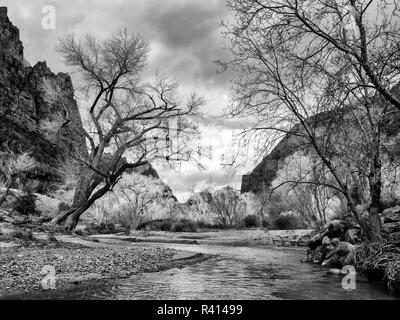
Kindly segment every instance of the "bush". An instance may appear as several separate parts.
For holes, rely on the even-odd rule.
[[[289,230],[298,229],[303,227],[303,224],[300,218],[292,215],[281,215],[279,216],[273,220],[273,226],[275,229],[282,230]]]
[[[217,224],[203,221],[198,221],[197,223],[197,227],[201,229],[225,229],[228,228],[221,224]]]
[[[88,232],[91,234],[110,234],[115,233],[115,225],[112,223],[108,223],[102,222],[99,224],[91,223],[88,227]]]
[[[139,230],[160,231],[171,231],[172,224],[171,220],[167,219],[157,219],[155,220],[146,221],[144,222],[139,224],[136,229]]]
[[[244,226],[247,228],[259,227],[260,225],[259,217],[257,215],[251,214],[252,215],[247,215],[244,219]]]
[[[166,219],[160,219],[149,221],[144,222],[138,225],[137,230],[161,231],[182,232],[196,232],[198,227],[196,223],[190,220],[184,218],[177,221]]]
[[[173,223],[171,228],[171,232],[196,232],[198,226],[193,221],[185,219],[180,219],[180,221]]]
[[[185,228],[185,224],[182,222],[176,222],[172,224],[171,231],[174,232],[183,232],[183,231]]]
[[[164,231],[171,231],[172,225],[172,224],[170,220],[166,220],[162,221],[159,225],[159,230]]]
[[[17,199],[14,209],[23,215],[28,215],[33,214],[31,215],[36,215],[39,213],[36,207],[36,203],[37,197],[35,194],[31,193],[26,193],[22,195],[17,197]]]

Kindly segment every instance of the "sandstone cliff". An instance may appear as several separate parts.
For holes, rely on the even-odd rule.
[[[84,137],[81,132],[82,124],[78,107],[73,95],[73,89],[71,78],[65,73],[54,74],[47,66],[45,62],[39,62],[32,67],[24,58],[23,45],[20,40],[19,31],[9,20],[6,7],[0,7],[0,14],[0,145],[2,149],[5,143],[16,152],[29,151],[38,163],[36,168],[27,173],[27,181],[36,191],[43,192],[48,188],[48,183],[55,179],[57,175],[56,170],[59,161],[69,156],[74,152],[87,153]],[[63,101],[58,103],[53,101],[45,86],[46,81],[51,81],[58,84],[63,93]]]

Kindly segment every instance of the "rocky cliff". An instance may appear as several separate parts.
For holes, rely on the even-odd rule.
[[[84,137],[81,132],[82,124],[78,107],[73,95],[73,88],[70,76],[64,73],[54,74],[47,66],[45,62],[39,62],[32,67],[24,58],[24,49],[19,36],[19,31],[9,20],[6,7],[0,7],[0,148],[3,148],[5,143],[16,152],[29,151],[37,161],[37,167],[27,173],[27,182],[37,191],[41,192],[46,191],[49,182],[56,178],[56,168],[59,161],[75,152],[84,154],[87,152]],[[48,87],[47,83],[56,83],[62,93],[62,100],[56,102]]]
[[[242,176],[241,193],[252,192],[257,193],[270,186],[273,180],[276,178],[278,170],[283,168],[285,160],[297,152],[302,151],[306,152],[310,147],[306,139],[300,136],[303,132],[301,125],[297,125],[292,128],[278,144],[274,147],[270,153],[266,155],[258,165],[249,173]],[[316,127],[325,125],[324,124],[328,121],[332,120],[329,112],[318,114],[309,119],[310,123]]]

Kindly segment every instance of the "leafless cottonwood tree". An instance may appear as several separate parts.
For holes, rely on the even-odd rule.
[[[230,68],[238,72],[239,76],[234,83],[234,101],[229,111],[230,115],[258,119],[257,125],[249,131],[249,135],[261,135],[270,143],[289,134],[305,140],[320,161],[322,170],[332,178],[325,181],[296,181],[304,183],[318,183],[340,192],[346,200],[350,211],[357,221],[363,224],[353,194],[353,185],[358,181],[367,181],[368,197],[366,206],[370,216],[370,223],[365,228],[370,237],[380,237],[381,184],[382,152],[385,148],[385,125],[397,116],[400,109],[400,98],[397,94],[396,85],[399,79],[399,1],[327,0],[228,0],[228,6],[235,14],[235,22],[226,25],[226,35],[232,44],[231,49],[234,59],[220,64],[225,68]]]
[[[224,226],[232,227],[238,224],[245,210],[245,204],[240,197],[240,193],[228,186],[218,190],[214,191],[212,194],[211,200],[209,204],[211,210],[216,214],[218,222],[220,222]]]
[[[6,144],[1,148],[5,150],[0,152],[0,206],[6,201],[11,189],[16,182],[19,175],[24,172],[30,170],[35,167],[36,161],[26,152],[17,154]]]
[[[121,183],[117,185],[114,191],[116,199],[118,202],[127,204],[125,211],[120,213],[121,216],[125,214],[130,227],[132,230],[137,227],[141,220],[145,215],[150,205],[157,201],[163,200],[165,186],[161,182],[151,178],[143,176],[139,174],[132,175]]]
[[[60,41],[58,49],[67,65],[73,67],[82,77],[84,91],[89,100],[84,106],[89,118],[88,130],[82,130],[89,146],[89,154],[79,157],[79,174],[71,210],[61,212],[51,223],[57,224],[66,220],[67,229],[74,229],[81,215],[98,199],[114,188],[125,172],[158,159],[170,162],[188,160],[193,157],[192,149],[186,139],[197,131],[195,119],[204,100],[194,94],[185,101],[178,98],[177,83],[164,76],[157,75],[153,83],[147,84],[141,80],[141,73],[145,67],[148,49],[148,44],[141,35],[123,30],[113,34],[102,42],[89,35],[83,40],[77,40],[74,35],[68,35]]]

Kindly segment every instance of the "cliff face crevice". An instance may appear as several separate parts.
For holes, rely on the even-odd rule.
[[[31,67],[24,58],[23,45],[19,37],[19,30],[12,24],[7,15],[7,8],[1,6],[0,11],[0,149],[6,144],[16,152],[30,152],[32,156],[38,163],[37,167],[27,174],[29,178],[29,182],[35,191],[45,192],[50,182],[57,179],[57,167],[59,162],[70,156],[75,152],[85,155],[87,151],[85,139],[82,133],[82,122],[77,103],[73,96],[74,90],[70,76],[64,73],[54,74],[48,67],[45,62],[39,62]],[[53,101],[46,89],[45,82],[53,82],[59,85],[63,93],[63,103]]]

